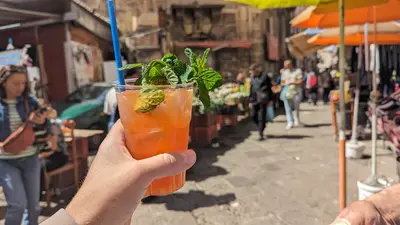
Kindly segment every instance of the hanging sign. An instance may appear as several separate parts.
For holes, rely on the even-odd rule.
[[[24,59],[23,55],[24,51],[23,49],[16,49],[14,50],[9,50],[1,52],[0,53],[0,68],[1,66],[14,65],[23,65],[24,63]]]

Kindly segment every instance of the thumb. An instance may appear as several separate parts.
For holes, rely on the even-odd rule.
[[[336,220],[330,225],[351,225],[351,224],[348,220],[344,218],[341,218]]]
[[[156,156],[138,161],[139,168],[143,168],[145,176],[153,181],[152,180],[169,176],[173,176],[186,170],[193,166],[196,160],[196,156],[195,151],[189,150],[183,152],[167,153],[161,154]]]

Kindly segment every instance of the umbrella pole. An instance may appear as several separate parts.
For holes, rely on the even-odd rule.
[[[372,105],[372,140],[371,169],[371,177],[370,182],[373,182],[373,185],[377,183],[377,150],[377,121],[376,108],[378,92],[377,91],[377,61],[376,63],[377,57],[376,32],[377,32],[376,13],[376,8],[374,5],[374,59],[373,57],[374,62],[372,82],[373,86],[373,91],[371,95]]]
[[[339,4],[340,36],[340,62],[339,68],[340,72],[340,118],[339,141],[339,173],[340,179],[339,177],[340,193],[340,209],[344,209],[346,206],[346,160],[345,155],[346,145],[345,128],[346,124],[345,99],[344,87],[345,73],[345,55],[344,22],[344,0],[339,0]]]
[[[360,77],[361,73],[362,55],[362,44],[359,45],[358,60],[356,78],[356,86],[355,93],[354,108],[353,125],[352,134],[352,138],[351,143],[355,144],[358,140],[357,134],[358,120],[359,107],[360,91]]]

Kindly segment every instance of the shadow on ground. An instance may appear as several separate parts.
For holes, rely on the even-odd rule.
[[[205,180],[208,178],[216,176],[227,175],[228,171],[224,168],[219,166],[213,165],[218,161],[218,157],[224,155],[228,151],[235,147],[235,145],[241,143],[251,135],[251,131],[257,130],[256,128],[250,120],[246,119],[238,123],[236,127],[226,127],[222,129],[219,133],[219,137],[211,146],[203,147],[189,146],[196,151],[197,157],[197,161],[195,165],[188,171],[187,176],[187,180],[192,181],[200,182]]]
[[[192,190],[187,193],[179,193],[161,197],[154,197],[143,201],[143,204],[164,204],[168,210],[178,211],[185,212],[189,212],[199,208],[203,208],[218,205],[226,205],[236,200],[236,196],[232,193],[228,193],[223,195],[215,196],[217,195],[210,195],[206,194],[202,191],[194,191]]]
[[[314,128],[325,127],[332,126],[332,124],[330,123],[322,123],[320,124],[304,124],[304,127],[307,128]]]
[[[285,120],[275,120],[271,123],[275,123],[279,124],[280,123],[285,124],[288,122]]]
[[[312,112],[319,111],[317,109],[300,109],[300,112]]]
[[[267,135],[268,139],[286,139],[290,140],[299,139],[311,138],[314,136],[304,135],[278,135],[280,136],[272,135]]]
[[[375,156],[380,157],[389,157],[393,156],[393,153],[388,151],[387,153],[379,153]],[[368,160],[372,158],[373,157],[369,154],[363,154],[362,158],[360,159],[364,160]]]

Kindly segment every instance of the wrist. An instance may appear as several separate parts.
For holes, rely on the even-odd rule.
[[[101,207],[101,204],[94,208],[94,204],[90,204],[95,200],[94,196],[90,197],[90,195],[86,195],[82,189],[82,187],[77,194],[72,200],[69,205],[65,209],[68,213],[75,221],[78,224],[83,224],[87,225],[96,224],[96,219],[99,217],[100,213],[98,213]]]

